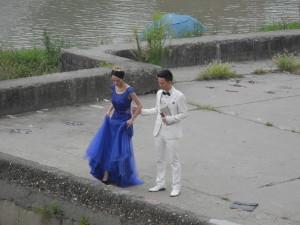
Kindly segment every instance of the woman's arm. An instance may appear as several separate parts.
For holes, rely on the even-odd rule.
[[[110,116],[111,113],[113,109],[114,109],[113,104],[111,104],[108,110],[105,115],[108,116]]]
[[[137,93],[133,92],[129,94],[131,95],[130,96],[135,103],[136,105],[136,107],[133,114],[131,119],[127,121],[128,127],[130,127],[133,123],[137,116],[141,113],[142,105],[141,101],[140,100],[136,94]]]

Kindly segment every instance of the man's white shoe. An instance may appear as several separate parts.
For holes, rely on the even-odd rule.
[[[153,192],[164,191],[166,188],[163,186],[156,186],[147,190],[150,192]]]
[[[180,192],[180,190],[175,189],[174,188],[170,194],[171,197],[174,197],[179,196]]]

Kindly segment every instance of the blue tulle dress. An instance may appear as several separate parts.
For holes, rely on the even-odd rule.
[[[138,179],[138,175],[136,169],[132,142],[133,130],[133,126],[127,128],[127,122],[131,117],[131,105],[132,99],[127,97],[135,90],[131,87],[128,87],[125,92],[117,95],[114,83],[111,87],[112,91],[112,103],[115,110],[111,118],[106,116],[102,125],[91,142],[86,152],[86,158],[89,160],[90,172],[94,177],[101,180],[105,171],[109,171],[109,181],[121,187],[126,187],[132,185],[143,184],[142,180]]]

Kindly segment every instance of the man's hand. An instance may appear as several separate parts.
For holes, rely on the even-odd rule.
[[[166,123],[166,119],[167,119],[166,115],[164,113],[160,113],[161,117],[162,117],[162,121]]]

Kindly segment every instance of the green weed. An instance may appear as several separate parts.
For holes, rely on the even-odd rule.
[[[210,29],[210,33],[209,31],[210,35],[217,35],[221,32],[216,28],[214,28]]]
[[[87,217],[83,216],[82,217],[82,218],[80,222],[80,225],[89,225],[89,222]]]
[[[48,63],[58,66],[58,60],[62,49],[65,45],[63,40],[61,39],[56,39],[52,40],[50,37],[50,33],[45,29],[43,32],[43,40],[45,54],[48,60]]]
[[[144,37],[142,38],[146,40],[146,46],[143,46],[140,40],[138,29],[136,28],[133,29],[134,37],[137,47],[137,49],[133,51],[133,53],[138,60],[144,62],[150,63],[158,65],[162,65],[163,63],[163,59],[165,55],[165,46],[166,36],[168,29],[170,25],[161,21],[162,14],[158,12],[154,12],[156,13],[153,13],[152,18],[154,25],[145,30],[145,32],[141,35]]]
[[[288,22],[283,21],[281,22],[274,22],[270,25],[265,26],[258,30],[261,32],[271,31],[282,30],[283,30],[300,29],[300,22],[292,22],[288,23]]]
[[[237,72],[232,71],[232,66],[228,63],[222,63],[215,61],[213,61],[213,62],[207,65],[204,69],[196,78],[198,80],[211,80],[215,79],[220,80],[224,80],[232,78],[240,78],[244,76],[237,74],[235,73]]]
[[[2,44],[0,51],[0,80],[13,79],[46,74],[55,73],[60,71],[59,60],[60,55],[62,48],[67,47],[63,40],[56,39],[52,40],[49,33],[44,29],[43,36],[43,40],[42,40],[44,47],[39,49],[40,48],[26,49],[15,49],[11,46],[7,47],[6,45]]]
[[[50,224],[51,222],[52,217],[54,217],[58,219],[62,219],[62,218],[64,214],[62,210],[59,207],[56,202],[51,202],[50,204],[43,207],[35,207],[33,208],[34,212],[35,212],[41,215],[42,217],[42,223],[45,224]]]
[[[297,62],[295,57],[294,54],[286,52],[282,52],[284,53],[279,53],[274,55],[272,58],[272,60],[278,69],[278,70],[282,71],[293,72],[298,70],[299,68],[300,70],[300,62]]]
[[[221,199],[228,202],[231,201],[230,198],[226,197],[221,197]]]
[[[210,105],[205,105],[189,101],[188,104],[195,106],[197,109],[195,110],[204,110],[213,111],[221,113],[222,112],[218,109]]]
[[[12,49],[10,50],[0,50],[0,80],[13,79],[45,74],[58,72],[60,70],[57,66],[47,62],[47,57],[42,49],[24,49],[18,50]]]
[[[105,62],[101,62],[100,65],[100,67],[112,67],[115,65],[111,63],[110,63],[103,61]]]
[[[231,32],[233,34],[238,34],[239,32],[238,28],[236,24],[235,23]]]

